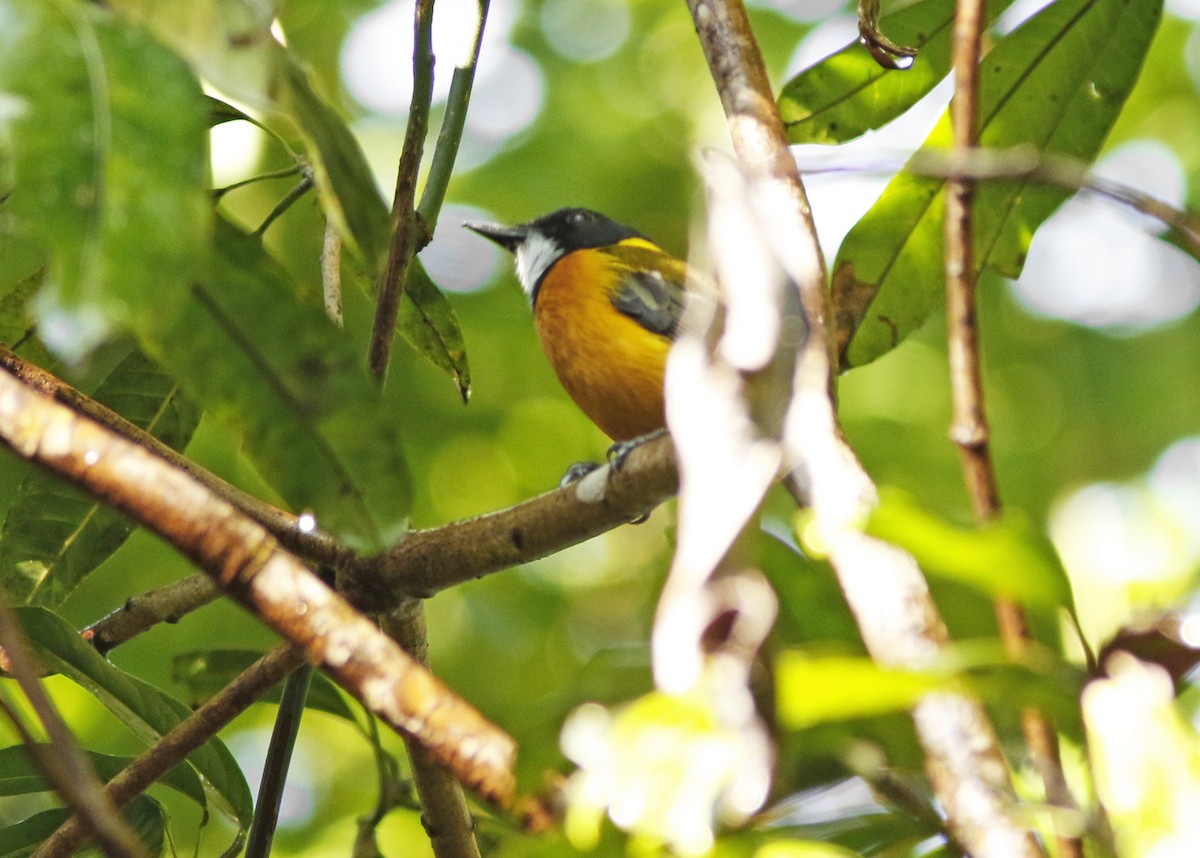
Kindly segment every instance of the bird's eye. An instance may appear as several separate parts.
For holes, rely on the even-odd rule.
[[[576,225],[581,224],[585,222],[587,218],[585,212],[578,211],[571,214],[571,222]]]

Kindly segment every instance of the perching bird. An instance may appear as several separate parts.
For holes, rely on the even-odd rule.
[[[544,351],[565,390],[595,424],[616,442],[628,441],[662,429],[665,424],[663,387],[666,356],[683,310],[687,266],[632,229],[591,210],[567,207],[517,227],[469,221],[465,226],[515,254],[517,275],[532,305],[536,327]]]

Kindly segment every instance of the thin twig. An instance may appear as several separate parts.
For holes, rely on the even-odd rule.
[[[285,643],[277,646],[259,659],[189,715],[113,778],[105,788],[108,798],[118,806],[124,806],[142,793],[266,693],[286,676],[305,663],[305,654],[300,648]],[[77,817],[72,817],[55,831],[38,850],[37,858],[66,858],[81,844],[86,833]]]
[[[261,238],[276,219],[284,213],[298,200],[314,187],[315,181],[310,171],[304,171],[303,178],[277,204],[253,233],[254,237]]]
[[[212,193],[215,200],[219,200],[229,192],[263,181],[289,177],[296,175],[304,170],[300,162],[288,167],[249,177],[226,186],[214,189]]]
[[[734,146],[764,205],[771,206],[775,228],[786,232],[788,240],[774,242],[797,285],[808,331],[797,362],[794,393],[787,419],[787,441],[796,467],[788,482],[801,503],[812,505],[830,561],[872,656],[886,665],[921,665],[936,655],[946,641],[946,630],[913,559],[893,547],[864,536],[857,524],[872,502],[875,489],[841,436],[834,411],[832,390],[835,359],[827,325],[831,317],[823,267],[807,202],[744,7],[738,0],[689,0],[693,18],[725,109]],[[933,785],[955,837],[974,858],[1038,856],[1036,841],[1013,820],[1011,784],[995,736],[979,702],[958,694],[930,694],[920,700],[912,713],[926,756]]]
[[[265,761],[252,821],[246,843],[245,858],[267,858],[270,854],[282,802],[285,785],[313,671],[311,665],[302,665],[287,677],[277,713]]]
[[[214,601],[221,596],[223,590],[209,577],[199,572],[185,578],[127,599],[124,605],[82,630],[81,635],[102,654],[106,654],[113,649],[162,622],[174,623],[187,614]]]
[[[945,261],[948,331],[948,358],[953,407],[951,437],[959,449],[964,478],[977,522],[983,526],[999,518],[1001,501],[990,449],[990,432],[985,410],[976,299],[977,276],[974,255],[973,204],[976,183],[971,178],[953,177],[947,180],[945,210]],[[980,46],[985,14],[983,0],[957,0],[952,49],[955,91],[950,107],[955,152],[971,151],[978,145],[978,101]],[[1043,779],[1048,803],[1075,808],[1063,774],[1057,734],[1046,715],[1029,706],[1022,711],[1021,723],[1027,749]],[[994,605],[1000,637],[1008,654],[1017,661],[1025,656],[1030,637],[1024,607],[1008,598],[997,598]],[[1058,833],[1059,854],[1065,858],[1083,858],[1081,839]]]
[[[1025,179],[1074,191],[1085,191],[1114,201],[1159,221],[1177,235],[1187,252],[1200,260],[1200,220],[1195,213],[1175,207],[1123,183],[1094,175],[1086,162],[1060,155],[1043,153],[1028,144],[1013,147],[992,149],[978,148],[963,150],[919,150],[910,156],[902,154],[886,154],[856,163],[847,161],[841,155],[834,164],[824,157],[801,159],[802,172],[809,175],[850,172],[863,173],[893,173],[901,170],[913,175],[945,179],[957,178],[978,180]]]
[[[477,0],[478,8],[477,21],[471,51],[465,64],[454,68],[442,122],[422,197],[417,210],[429,236],[434,232],[454,166],[463,133],[482,41],[490,0]]]
[[[103,851],[109,856],[146,856],[145,847],[120,815],[117,806],[105,795],[102,783],[44,689],[39,678],[42,673],[27,650],[16,617],[6,602],[0,599],[0,644],[6,656],[6,669],[16,680],[45,731],[50,744],[37,746],[36,760],[64,802],[80,816],[80,829],[86,836],[94,833]],[[27,742],[29,738],[27,729],[20,729]],[[14,725],[23,728],[22,722],[14,717]]]
[[[368,361],[372,374],[381,381],[386,375],[399,307],[414,252],[418,244],[419,219],[414,210],[415,191],[427,130],[433,87],[432,18],[434,0],[417,0],[414,12],[414,79],[405,138],[399,162],[391,215],[393,232],[387,261],[378,286]]]

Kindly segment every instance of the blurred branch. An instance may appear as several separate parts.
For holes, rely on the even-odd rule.
[[[454,68],[442,123],[423,193],[417,211],[430,237],[434,232],[456,159],[463,132],[474,81],[490,0],[477,0],[478,8],[477,22],[470,54],[465,64]]]
[[[112,779],[105,788],[108,797],[117,807],[126,805],[207,741],[285,677],[305,663],[305,652],[299,648],[286,643],[277,646],[259,659],[220,691],[200,706]],[[82,844],[86,832],[76,815],[63,824],[46,840],[35,854],[37,858],[66,858]]]
[[[841,435],[834,410],[832,388],[835,363],[827,327],[830,314],[825,274],[807,201],[744,9],[738,1],[689,0],[696,27],[725,109],[734,146],[769,217],[762,219],[773,239],[773,248],[797,285],[808,331],[797,364],[792,402],[786,421],[786,440],[794,468],[787,484],[803,505],[811,505],[823,543],[871,655],[882,664],[916,666],[929,662],[946,642],[946,631],[915,562],[901,551],[864,535],[858,526],[875,498],[875,489]],[[1012,787],[995,736],[978,701],[958,694],[938,693],[923,697],[912,713],[926,755],[930,777],[956,840],[975,858],[1039,856],[1036,841],[1014,821]]]
[[[434,0],[416,0],[414,12],[414,48],[413,63],[414,77],[405,138],[399,162],[391,215],[393,232],[387,261],[377,289],[376,306],[369,351],[368,365],[376,378],[382,380],[386,375],[400,302],[422,225],[414,209],[415,190],[427,131],[433,85],[432,20]]]
[[[277,632],[303,648],[312,661],[323,666],[336,681],[394,729],[419,739],[434,759],[489,802],[507,809],[513,801],[515,744],[416,662],[284,549],[266,530],[186,473],[126,439],[21,384],[9,372],[0,372],[0,439],[17,454],[74,483],[160,535],[196,563]]]
[[[338,583],[345,595],[365,612],[389,611],[401,596],[427,597],[448,587],[544,557],[643,516],[674,494],[679,483],[670,438],[664,437],[634,447],[618,472],[605,465],[576,483],[503,510],[432,529],[412,531],[392,550],[342,567]]]
[[[0,643],[5,655],[5,668],[16,680],[50,740],[48,744],[35,743],[16,712],[3,701],[3,708],[39,765],[62,799],[79,817],[79,827],[84,836],[95,835],[103,852],[111,856],[143,856],[147,854],[144,846],[119,814],[118,809],[104,793],[103,785],[54,706],[38,678],[43,673],[27,650],[16,618],[7,603],[0,599]]]
[[[913,175],[946,179],[956,178],[982,180],[1025,179],[1074,191],[1086,191],[1111,200],[1160,221],[1178,237],[1185,251],[1200,260],[1200,220],[1195,213],[1177,208],[1125,184],[1094,175],[1086,162],[1060,155],[1042,153],[1032,146],[1019,146],[1003,149],[974,148],[965,150],[920,150],[911,155],[888,155],[860,163],[830,163],[824,158],[803,158],[801,167],[806,175],[841,172],[888,173],[902,170]]]
[[[953,412],[950,436],[959,449],[964,478],[977,523],[983,526],[999,518],[1001,503],[994,465],[990,453],[990,433],[984,400],[976,295],[977,285],[973,221],[974,179],[954,176],[947,181],[945,209],[945,271],[947,296],[948,356]],[[984,0],[957,0],[952,46],[955,92],[950,105],[954,153],[972,151],[978,144],[978,105],[980,42],[985,18]],[[1032,707],[1025,707],[1021,719],[1025,744],[1044,783],[1046,799],[1051,805],[1075,808],[1063,771],[1057,734],[1047,716]],[[999,634],[1008,655],[1018,662],[1024,658],[1030,638],[1027,618],[1022,605],[1008,598],[996,598],[994,605]],[[1081,839],[1059,833],[1058,852],[1064,858],[1083,858]]]
[[[127,599],[123,606],[83,629],[81,633],[101,654],[106,654],[113,649],[161,622],[174,623],[187,614],[217,599],[222,593],[221,588],[207,575],[197,573],[180,580]]]

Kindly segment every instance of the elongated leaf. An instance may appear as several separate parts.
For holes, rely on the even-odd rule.
[[[0,858],[26,858],[45,840],[73,814],[67,808],[53,808],[33,815],[16,823],[0,828]]]
[[[980,145],[1001,148],[1030,144],[1042,151],[1090,161],[1098,151],[1136,79],[1161,14],[1162,0],[1057,0],[1005,38],[983,59],[980,86]],[[922,324],[941,300],[944,280],[942,276],[944,181],[900,174],[846,238],[834,266],[833,285],[839,320],[843,365],[861,365],[887,352]],[[1018,275],[1034,231],[1069,194],[1065,190],[1018,181],[984,183],[978,190],[975,209],[976,265],[988,264],[1009,277]],[[935,149],[948,147],[952,136],[948,116],[944,116],[925,144]]]
[[[471,388],[470,368],[459,322],[450,302],[429,277],[419,259],[415,259],[411,268],[398,319],[399,331],[414,349],[452,377],[464,403],[469,399]]]
[[[922,695],[946,685],[949,680],[944,676],[932,673],[884,668],[864,656],[812,656],[795,650],[781,654],[776,665],[778,711],[781,723],[792,730],[828,721],[870,716],[909,709]]]
[[[265,480],[296,510],[312,510],[321,526],[363,548],[376,549],[395,542],[404,532],[409,500],[409,485],[396,418],[382,411],[381,396],[350,336],[331,324],[318,307],[297,302],[286,274],[264,252],[259,242],[221,221],[211,274],[193,287],[194,298],[175,326],[160,329],[156,353],[200,403],[243,433],[247,450]]]
[[[31,0],[0,0],[0,92],[5,92],[6,108],[0,112],[0,187],[14,188],[3,208],[16,230],[39,243],[51,256],[46,282],[37,305],[43,340],[64,357],[77,358],[101,341],[113,325],[141,331],[174,318],[186,298],[186,277],[197,270],[209,229],[211,207],[205,191],[207,107],[199,86],[187,66],[148,35],[93,4]],[[154,98],[145,98],[148,81],[153,81]]]
[[[0,587],[15,601],[28,601],[52,607],[61,604],[88,575],[122,545],[134,528],[130,521],[107,506],[41,470],[32,470],[22,483],[0,533]],[[182,392],[177,382],[148,360],[140,351],[134,351],[110,373],[93,397],[174,449],[184,449],[201,416]]]
[[[896,42],[918,48],[918,54],[911,67],[906,69],[887,69],[879,64],[859,39],[800,73],[784,85],[779,97],[779,106],[791,143],[838,143],[853,139],[894,119],[914,104],[948,74],[950,69],[950,41],[954,12],[953,0],[922,0],[881,18],[881,29]],[[989,22],[1010,4],[1011,0],[994,0],[986,5]]]
[[[28,749],[22,745],[0,749],[0,795],[18,795],[53,790],[53,785],[45,779],[40,770],[34,763]],[[207,801],[202,784],[194,771],[185,764],[180,764],[166,773],[158,782],[171,788],[193,801],[202,809],[207,809]],[[84,750],[101,780],[107,782],[128,766],[134,758],[99,753]]]
[[[214,649],[180,654],[173,659],[173,679],[187,687],[190,696],[187,702],[193,706],[199,705],[215,694],[253,664],[262,654],[258,652],[243,650]],[[360,726],[355,714],[335,684],[322,673],[313,673],[304,707],[328,713]],[[278,703],[282,688],[280,684],[261,698],[263,702]]]
[[[979,588],[994,596],[1010,598],[1030,606],[1062,607],[1074,612],[1073,596],[1067,575],[1050,541],[1016,514],[1010,512],[1001,522],[978,529],[959,528],[923,511],[904,495],[896,492],[884,492],[867,526],[867,531],[907,550],[929,574],[943,577]]]
[[[0,828],[0,858],[23,858],[30,855],[56,830],[73,815],[69,808],[54,808],[33,815],[14,824]],[[134,798],[121,814],[142,842],[150,855],[160,855],[163,851],[165,835],[165,812],[160,804],[148,796],[141,795]]]
[[[92,694],[138,737],[149,744],[165,734],[190,713],[188,707],[156,688],[124,672],[103,658],[61,617],[43,608],[24,607],[15,609],[27,638],[39,662],[50,671],[63,675]],[[244,829],[248,827],[252,814],[252,798],[244,777],[232,755],[219,739],[213,738],[189,755],[187,760],[217,800],[217,805]]]

